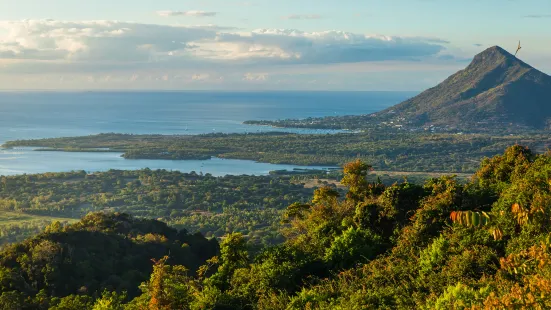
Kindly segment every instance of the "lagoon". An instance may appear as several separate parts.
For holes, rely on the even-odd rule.
[[[19,148],[15,149],[0,149],[0,175],[8,175],[29,174],[51,172],[64,172],[82,170],[89,172],[107,171],[111,169],[126,170],[133,170],[146,168],[157,169],[176,170],[186,172],[209,173],[215,176],[234,175],[265,175],[274,170],[291,170],[304,167],[292,165],[279,165],[264,163],[259,163],[247,160],[240,160],[213,158],[209,160],[128,160],[121,157],[121,153],[109,152],[37,152],[29,148]],[[313,166],[307,169],[324,169],[329,167]]]
[[[202,134],[215,132],[228,133],[250,133],[270,131],[287,131],[301,133],[326,133],[332,131],[301,129],[285,129],[241,124],[246,120],[270,120],[373,113],[400,102],[416,94],[411,92],[0,92],[0,144],[10,140],[89,135],[108,132],[142,134]],[[127,160],[120,157],[121,153],[86,153],[34,152],[28,149],[0,149],[0,175],[84,170],[89,172],[113,169],[139,169],[143,168],[177,170],[184,172],[196,171],[215,175],[238,174],[263,175],[272,170],[287,170],[305,167],[289,165],[277,165],[240,160],[216,159],[203,161]]]

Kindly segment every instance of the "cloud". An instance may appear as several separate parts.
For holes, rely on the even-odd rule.
[[[533,15],[525,15],[524,18],[531,18],[535,19],[546,18],[551,18],[551,14],[537,14]]]
[[[77,73],[52,72],[45,74],[0,74],[0,89],[62,89],[73,90],[94,89],[99,90],[103,89],[116,90],[126,89],[147,90],[210,90],[214,89],[225,90],[379,90],[403,90],[422,89],[432,86],[465,66],[460,64],[435,60],[422,62],[402,62],[398,61],[351,63],[320,65],[250,66],[252,67],[223,66],[207,69],[168,68],[144,70],[96,72],[87,74]],[[210,78],[206,79],[197,78],[208,74]],[[193,80],[194,75],[199,76]]]
[[[323,17],[321,16],[316,14],[306,15],[297,14],[294,14],[290,15],[282,17],[282,19],[293,20],[315,20],[320,19]]]
[[[248,72],[250,73],[245,73],[243,76],[243,80],[253,82],[251,81],[263,82],[268,80],[269,79],[269,75],[266,73],[252,73]]]
[[[436,38],[376,36],[332,30],[317,32],[306,32],[294,29],[259,29],[248,32],[238,32],[234,29],[212,25],[200,26],[178,26],[147,24],[111,21],[92,21],[72,22],[49,20],[25,20],[23,21],[0,21],[0,30],[5,30],[6,36],[0,36],[0,59],[28,60],[41,61],[38,67],[68,65],[79,66],[83,71],[86,66],[95,67],[100,63],[115,69],[119,66],[185,66],[217,64],[248,65],[349,63],[354,62],[396,60],[416,60],[428,57],[437,57],[445,48],[447,41]]]
[[[245,87],[271,87],[280,81],[291,88],[298,88],[301,75],[305,81],[318,80],[317,85],[325,85],[337,75],[347,77],[350,72],[360,70],[359,74],[379,74],[385,70],[404,70],[410,66],[422,67],[433,62],[443,63],[451,59],[446,40],[437,38],[370,35],[335,30],[321,31],[303,31],[295,29],[258,29],[250,31],[213,25],[168,25],[110,21],[83,21],[24,20],[20,21],[0,21],[0,88],[84,88],[88,87],[118,89],[131,88],[166,89],[207,88],[209,84],[228,89],[239,89]]]
[[[39,60],[61,60],[77,62],[81,61],[94,62],[98,61],[122,63],[135,62],[150,62],[169,57],[170,53],[187,51],[193,48],[189,43],[196,40],[215,37],[217,29],[210,26],[204,27],[186,27],[157,25],[108,21],[95,21],[69,22],[49,20],[26,20],[22,21],[0,21],[0,28],[7,31],[8,35],[0,38],[0,58]]]
[[[210,77],[210,75],[208,74],[195,74],[192,76],[192,80],[197,81],[204,81],[209,79]]]
[[[192,42],[196,47],[195,54],[205,59],[232,61],[236,62],[243,61],[248,62],[253,61],[267,63],[292,63],[301,64],[355,62],[393,60],[410,60],[434,56],[444,50],[446,41],[434,38],[374,36],[340,31],[305,32],[293,29],[258,29],[246,34],[225,33],[217,35],[216,40],[203,40]]]
[[[438,56],[438,59],[441,60],[455,60],[456,58],[455,56],[447,54],[445,54]]]
[[[201,11],[191,10],[193,11],[157,11],[157,15],[164,17],[184,16],[195,17],[212,17],[217,15],[217,12],[213,12]]]

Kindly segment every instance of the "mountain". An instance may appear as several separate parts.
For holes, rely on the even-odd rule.
[[[381,112],[375,116],[389,119],[400,120],[407,124],[418,126],[432,125],[453,128],[463,128],[467,129],[521,127],[539,129],[551,129],[551,77],[537,70],[506,51],[500,47],[494,46],[475,56],[473,60],[467,68],[456,73],[437,86],[429,89],[417,96]]]
[[[293,119],[270,121],[246,121],[247,124],[281,127],[336,129],[346,129],[350,130],[391,127],[416,130],[425,127],[433,126],[440,130],[485,131],[514,132],[518,130],[551,129],[551,77],[525,63],[499,46],[494,46],[475,56],[469,66],[451,76],[438,85],[423,92],[417,96],[380,112],[364,115],[334,116],[318,118]]]

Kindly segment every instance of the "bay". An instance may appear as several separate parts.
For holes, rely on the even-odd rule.
[[[109,132],[141,134],[186,134],[263,132],[268,131],[287,131],[301,133],[325,133],[329,131],[302,129],[285,129],[246,125],[241,123],[246,120],[270,120],[374,113],[404,100],[416,94],[411,92],[0,92],[0,143],[11,140],[90,135]],[[138,169],[145,168],[203,172],[215,175],[236,174],[264,175],[271,170],[287,170],[304,167],[289,165],[279,165],[222,159],[215,159],[202,161],[125,160],[117,153],[86,153],[34,152],[28,149],[4,150],[0,151],[0,175],[80,170],[93,171],[104,171],[110,169]]]
[[[241,160],[214,158],[207,160],[127,160],[121,157],[121,153],[109,152],[102,153],[70,152],[36,152],[29,148],[19,148],[0,151],[0,175],[14,175],[21,174],[86,170],[88,172],[106,171],[111,169],[126,170],[135,170],[144,168],[174,170],[189,172],[193,171],[205,174],[209,173],[215,176],[234,175],[265,175],[274,170],[292,170],[301,166],[289,165],[277,165],[265,163],[260,163],[247,160]],[[328,167],[316,166],[311,166],[307,169],[324,169]]]

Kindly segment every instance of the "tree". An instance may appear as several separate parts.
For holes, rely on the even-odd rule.
[[[248,250],[247,248],[246,241],[241,233],[232,233],[225,236],[220,244],[220,258],[216,260],[219,266],[217,270],[210,278],[206,280],[206,285],[211,285],[223,291],[228,290],[230,280],[235,270],[240,268],[244,268],[248,266],[249,260]]]
[[[324,186],[315,190],[313,195],[312,204],[329,203],[334,203],[340,196],[339,192],[333,188],[328,186]]]
[[[333,266],[341,269],[353,267],[358,262],[366,263],[377,256],[384,248],[382,244],[382,238],[368,230],[350,227],[334,240],[330,248],[328,248],[325,254],[325,261],[329,263]]]
[[[346,197],[351,200],[360,201],[367,194],[368,184],[366,177],[368,173],[372,168],[371,166],[365,163],[358,159],[358,160],[348,163],[344,165],[343,170],[344,176],[341,182],[343,185],[347,186],[349,191]]]
[[[84,310],[91,309],[94,304],[92,297],[85,295],[70,295],[63,298],[54,298],[50,301],[50,305],[49,310]]]
[[[0,309],[19,310],[25,309],[26,307],[24,300],[24,296],[20,292],[14,291],[9,291],[7,292],[3,292],[0,296]]]
[[[126,294],[117,294],[116,292],[112,292],[104,291],[102,294],[101,298],[97,299],[92,308],[92,310],[123,310],[124,308],[123,303],[126,298]]]

